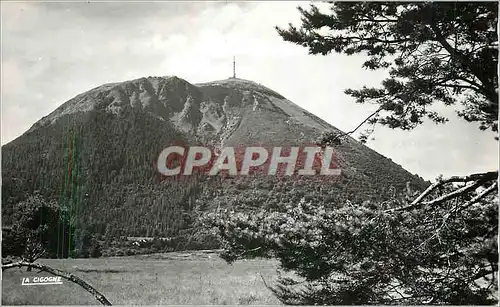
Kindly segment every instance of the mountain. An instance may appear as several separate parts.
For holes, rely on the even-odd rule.
[[[242,210],[257,206],[271,205],[285,201],[297,201],[302,197],[320,203],[341,203],[347,199],[353,201],[378,201],[389,193],[406,188],[408,181],[413,189],[423,189],[428,184],[419,177],[411,174],[395,163],[350,137],[333,147],[335,163],[341,170],[341,175],[327,178],[323,176],[298,176],[286,177],[259,175],[243,177],[204,176],[200,175],[170,178],[162,177],[157,171],[155,165],[161,151],[172,144],[201,145],[217,148],[255,145],[276,146],[305,146],[313,143],[323,131],[342,132],[316,116],[304,110],[278,93],[255,82],[235,78],[199,84],[193,84],[174,76],[170,77],[150,77],[99,86],[71,99],[37,122],[23,135],[2,147],[2,223],[10,225],[14,205],[36,191],[48,199],[53,199],[69,208],[73,223],[97,232],[133,236],[171,236],[188,227],[193,220],[189,213],[196,209],[207,210],[216,206],[236,206]]]

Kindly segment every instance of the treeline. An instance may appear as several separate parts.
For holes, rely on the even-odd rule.
[[[79,228],[86,228],[96,233],[114,232],[118,235],[159,235],[168,236],[182,227],[182,211],[189,207],[200,190],[196,181],[160,183],[153,165],[159,153],[174,140],[183,139],[171,126],[149,115],[138,111],[131,110],[119,117],[99,110],[80,115],[61,118],[54,125],[41,128],[30,133],[3,147],[2,153],[3,169],[2,202],[3,224],[11,225],[16,204],[38,191],[44,199],[57,201],[61,205],[68,207],[73,222]]]

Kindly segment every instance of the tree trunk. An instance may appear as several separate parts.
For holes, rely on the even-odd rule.
[[[35,268],[41,271],[47,272],[56,276],[60,276],[63,278],[73,282],[77,284],[93,295],[102,305],[110,306],[112,305],[106,297],[93,287],[89,284],[80,278],[72,274],[56,269],[50,267],[42,264],[36,263],[31,263],[24,261],[12,263],[6,264],[2,264],[2,271],[12,268],[19,267],[27,267],[31,272],[31,268]]]

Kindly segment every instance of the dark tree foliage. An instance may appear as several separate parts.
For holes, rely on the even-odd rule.
[[[73,243],[72,258],[89,258],[91,245],[92,235],[85,227],[75,229],[73,237]]]
[[[98,258],[102,256],[101,247],[100,243],[98,241],[94,236],[91,240],[90,245],[90,251],[89,253],[91,258]]]
[[[261,257],[279,259],[281,273],[275,284],[267,287],[285,304],[300,305],[429,304],[433,305],[448,304],[493,304],[497,301],[490,294],[496,290],[496,274],[498,270],[497,234],[498,216],[498,207],[491,195],[477,203],[469,202],[472,197],[468,194],[435,206],[413,207],[403,210],[394,210],[408,205],[406,195],[397,195],[383,203],[372,203],[354,204],[347,201],[329,208],[303,200],[293,203],[284,203],[274,209],[261,209],[251,213],[244,213],[226,209],[207,214],[204,220],[208,229],[214,230],[221,237],[223,250],[221,257],[230,263],[238,259]],[[452,187],[446,186],[442,189],[452,193]]]
[[[13,212],[13,223],[3,229],[2,253],[2,257],[19,257],[29,262],[33,262],[39,258],[43,257],[52,258],[65,258],[69,257],[76,258],[101,257],[101,247],[95,237],[87,228],[75,228],[72,223],[76,222],[69,217],[68,208],[60,205],[54,201],[48,202],[37,192],[25,200],[15,205]]]
[[[2,227],[2,258],[6,258],[10,256],[21,256],[25,250],[26,244],[25,238],[17,234],[17,229],[13,227]]]
[[[38,258],[43,256],[48,257],[56,257],[63,254],[62,250],[64,246],[68,247],[70,238],[68,221],[61,221],[61,216],[64,215],[64,208],[61,209],[59,205],[55,202],[47,202],[40,194],[36,193],[25,200],[15,205],[13,209],[13,223],[3,231],[2,252],[2,256],[9,256],[20,257],[32,262]]]
[[[494,2],[336,2],[330,5],[330,13],[324,13],[312,4],[309,10],[298,7],[303,17],[300,28],[290,24],[288,29],[276,28],[283,39],[308,48],[310,53],[324,55],[333,52],[349,55],[358,54],[369,56],[362,66],[370,70],[389,69],[390,77],[384,80],[379,88],[346,89],[346,93],[355,98],[357,103],[371,103],[379,105],[379,109],[367,122],[373,125],[380,124],[405,130],[413,129],[426,118],[440,124],[448,120],[430,107],[438,101],[447,105],[459,104],[456,108],[457,114],[469,122],[478,122],[481,130],[498,131],[498,80],[497,75],[498,53],[498,4]]]
[[[41,127],[2,147],[2,166],[4,182],[2,182],[2,221],[4,225],[10,225],[15,222],[14,213],[16,204],[27,199],[35,190],[39,190],[44,199],[56,201],[68,208],[68,214],[76,231],[85,229],[91,233],[105,234],[107,228],[113,231],[114,235],[139,236],[156,233],[163,237],[176,235],[180,229],[186,226],[182,216],[206,184],[193,176],[185,180],[172,180],[161,184],[153,164],[161,150],[176,140],[185,138],[165,123],[148,114],[133,110],[128,110],[119,117],[101,110],[93,110],[71,118],[67,116],[46,127]],[[74,149],[75,154],[69,154],[70,149]]]

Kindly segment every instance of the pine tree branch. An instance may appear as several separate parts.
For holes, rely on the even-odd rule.
[[[343,134],[346,135],[351,134],[355,132],[365,123],[371,118],[377,114],[381,111],[383,106],[380,106],[377,110],[372,113],[360,123],[357,127],[352,130],[345,133]]]
[[[498,182],[495,182],[483,191],[464,204],[465,205],[455,207],[449,212],[444,217],[441,225],[436,232],[435,236],[432,237],[438,236],[441,230],[445,225],[448,219],[456,214],[461,211],[476,203],[495,190],[498,186]]]
[[[495,102],[495,94],[491,92],[491,89],[487,89],[488,83],[483,74],[476,66],[472,65],[471,60],[464,55],[458,50],[452,47],[447,41],[435,23],[436,22],[431,22],[430,27],[434,33],[436,41],[440,43],[450,54],[450,55],[458,60],[464,67],[468,68],[470,72],[474,74],[474,76],[483,84],[480,87],[481,91],[491,102]],[[499,97],[496,97],[497,102]]]
[[[349,36],[337,36],[337,37],[325,35],[323,38],[328,41],[334,42],[337,40],[357,40],[357,42],[373,42],[389,44],[397,44],[405,42],[410,42],[411,40],[410,38],[396,39],[390,40],[392,39],[381,39],[378,37],[371,37]]]
[[[441,196],[430,201],[420,203],[423,205],[432,205],[440,203],[446,201],[464,194],[470,191],[472,191],[481,186],[485,181],[483,180],[478,180],[473,183],[473,184],[465,186],[447,194]]]
[[[486,189],[474,197],[458,209],[457,211],[461,211],[461,210],[465,209],[470,206],[482,199],[486,196],[494,191],[498,188],[498,182],[495,182]]]
[[[413,209],[419,207],[426,205],[433,204],[445,201],[463,194],[471,190],[474,186],[477,187],[484,183],[489,181],[498,179],[498,170],[493,172],[481,173],[474,174],[467,176],[454,176],[446,179],[442,179],[437,181],[431,185],[422,193],[410,204],[404,207],[396,208],[385,210],[385,212],[394,212]],[[476,183],[457,190],[434,200],[426,202],[421,202],[424,198],[437,188],[445,184],[455,182],[469,182],[474,180]]]
[[[492,270],[488,270],[482,269],[471,278],[471,281],[474,281],[482,278],[486,278],[486,276],[490,275],[494,275],[497,271]]]
[[[59,276],[75,283],[79,285],[94,296],[102,305],[113,306],[106,297],[93,287],[89,284],[80,278],[70,273],[67,273],[63,271],[49,267],[49,266],[37,263],[31,263],[23,261],[16,262],[2,265],[2,271],[13,268],[18,267],[23,267],[34,268],[47,272],[56,276]]]
[[[473,86],[469,85],[468,85],[450,84],[445,82],[443,83],[437,83],[436,85],[445,87],[449,88],[460,89],[469,89],[475,91],[479,91],[479,89]]]
[[[355,132],[364,124],[370,119],[381,111],[382,111],[383,107],[384,106],[380,106],[377,110],[372,113],[367,117],[356,127],[352,130],[347,132],[342,132],[341,134],[337,135],[333,138],[329,140],[322,140],[322,143],[328,143],[333,142],[342,138]]]

